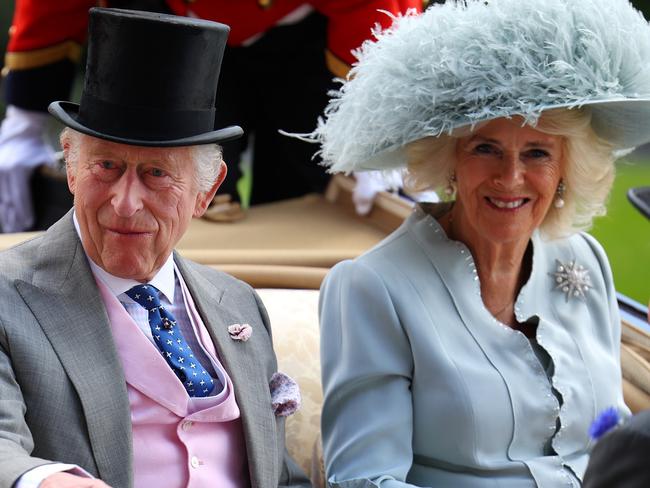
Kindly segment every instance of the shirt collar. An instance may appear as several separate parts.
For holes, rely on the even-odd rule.
[[[132,301],[129,297],[123,294],[128,290],[134,286],[143,284],[135,280],[122,278],[110,274],[98,265],[86,254],[92,272],[94,276],[102,281],[120,301]],[[154,286],[167,298],[170,303],[174,304],[175,278],[174,273],[175,269],[173,259],[173,254],[170,254],[161,268],[148,283]],[[81,241],[81,235],[78,221],[76,216],[76,212],[73,212],[73,220],[76,231]]]

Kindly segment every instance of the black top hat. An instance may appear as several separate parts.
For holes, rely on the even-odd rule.
[[[229,27],[216,22],[154,13],[116,9],[92,8],[90,12],[88,53],[85,79],[80,104],[58,101],[49,105],[49,112],[62,123],[82,133],[112,141],[135,145],[163,147],[193,145],[221,142],[239,137],[244,132],[237,125],[215,130],[214,125],[217,84]]]

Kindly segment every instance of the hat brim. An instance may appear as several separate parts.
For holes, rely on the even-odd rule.
[[[597,135],[613,144],[618,149],[624,149],[636,147],[650,142],[650,98],[607,100],[588,102],[582,105],[592,108],[592,127]]]
[[[598,136],[612,144],[615,150],[622,150],[631,149],[650,142],[650,98],[621,98],[614,99],[587,101],[580,103],[549,105],[541,108],[541,112],[560,108],[573,109],[588,107],[592,110],[591,124],[594,131]],[[437,137],[442,134],[427,134],[414,138],[401,145],[390,147],[376,153],[362,163],[353,168],[341,167],[335,167],[332,171],[357,171],[390,170],[405,166],[407,162],[407,156],[405,150],[407,144],[428,136]],[[507,118],[527,115],[515,113],[503,114],[460,124],[452,128],[449,133],[459,130],[470,129],[480,124],[501,118]]]
[[[633,148],[650,142],[650,98],[614,98],[616,99],[593,100],[580,103],[573,103],[550,105],[541,108],[541,112],[556,109],[575,109],[589,107],[592,113],[591,127],[598,136],[612,144],[617,149],[624,149]],[[504,117],[500,116],[463,125],[456,128],[464,127]],[[506,117],[525,115],[515,113]]]
[[[106,140],[130,145],[154,147],[175,147],[227,142],[238,138],[243,135],[243,131],[241,127],[237,126],[231,126],[187,137],[168,140],[158,140],[127,138],[99,132],[84,125],[78,121],[79,104],[61,101],[51,102],[48,108],[49,113],[60,122],[69,127],[81,133]]]

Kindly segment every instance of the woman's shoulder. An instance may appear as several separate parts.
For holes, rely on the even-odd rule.
[[[419,257],[424,258],[423,247],[429,248],[435,247],[437,242],[442,240],[442,236],[435,236],[439,239],[431,238],[441,229],[430,212],[425,209],[423,205],[414,206],[413,211],[398,228],[377,244],[359,256],[356,261],[375,266],[385,263],[394,263],[404,260],[411,261]],[[447,208],[447,204],[438,204],[443,205]]]
[[[445,268],[449,265],[437,261],[443,261],[436,243],[422,228],[422,216],[414,214],[407,219],[401,227],[368,251],[353,259],[340,262],[330,270],[323,285],[323,289],[338,288],[348,290],[364,290],[369,300],[380,295],[399,301],[403,298],[414,296],[421,287],[429,289],[446,286],[440,272],[441,266]]]
[[[596,257],[605,256],[605,252],[603,247],[594,236],[586,232],[577,232],[568,238],[573,246],[580,249],[584,252],[591,251]]]
[[[584,266],[588,264],[609,270],[609,264],[605,250],[595,237],[585,232],[579,232],[566,237],[549,241],[539,241],[543,246],[548,259],[553,259],[561,261],[575,261]]]

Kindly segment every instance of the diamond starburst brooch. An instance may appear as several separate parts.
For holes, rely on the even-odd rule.
[[[566,264],[556,260],[557,266],[556,271],[550,274],[553,276],[556,284],[555,288],[565,293],[567,302],[572,297],[584,299],[586,293],[592,286],[591,280],[587,270],[581,265],[576,264],[575,259]]]

